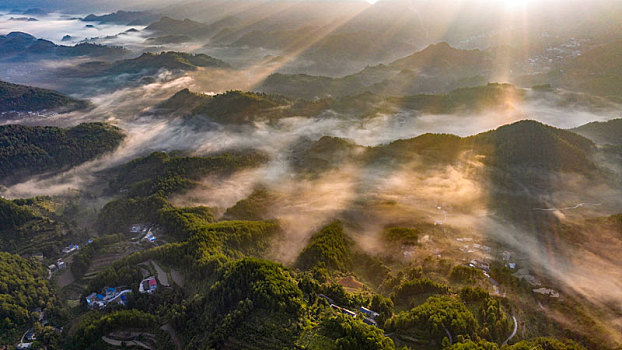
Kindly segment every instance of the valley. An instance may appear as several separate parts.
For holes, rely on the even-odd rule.
[[[619,349],[622,344],[622,202],[621,75],[619,4],[610,0],[598,0],[596,5],[579,0],[511,3],[476,0],[425,2],[402,0],[305,1],[211,0],[199,2],[63,0],[53,4],[40,0],[9,1],[0,5],[0,349],[327,349],[520,350]]]

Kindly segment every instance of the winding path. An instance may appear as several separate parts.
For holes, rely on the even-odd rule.
[[[29,344],[24,342],[24,339],[29,332],[33,331],[33,329],[31,328],[29,329],[25,332],[23,334],[18,345],[19,346],[23,344]],[[32,344],[32,342],[29,343]]]
[[[512,334],[501,344],[502,346],[505,345],[516,335],[518,327],[516,318],[517,317],[513,316],[512,317],[514,324],[514,326]]]
[[[122,341],[114,339],[104,336],[102,336],[102,340],[108,344],[111,345],[119,347],[126,346],[139,346],[145,349],[152,350],[152,347],[140,341],[136,340],[128,340]]]
[[[449,338],[449,339],[450,344],[448,345],[453,345],[453,339],[450,333],[447,329],[447,328],[443,326],[444,329],[446,333]]]
[[[585,206],[599,206],[603,203],[580,203],[574,206],[562,208],[533,208],[533,210],[540,211],[556,211],[571,210],[581,208]]]
[[[177,336],[176,333],[170,324],[166,324],[161,327],[161,329],[169,333],[175,345],[177,350],[181,350],[183,349],[183,345],[182,343]]]

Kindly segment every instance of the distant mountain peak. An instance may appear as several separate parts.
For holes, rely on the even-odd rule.
[[[21,39],[26,39],[37,40],[35,39],[37,38],[32,35],[24,32],[18,31],[14,31],[16,32],[11,32],[5,36],[7,37],[5,38],[14,39],[18,38]]]
[[[412,69],[430,67],[442,67],[446,69],[458,68],[462,70],[466,67],[470,69],[474,67],[480,67],[488,65],[488,57],[481,50],[466,50],[452,47],[446,42],[440,42],[428,46],[422,50],[411,55],[397,60],[389,65],[396,68],[405,68]]]

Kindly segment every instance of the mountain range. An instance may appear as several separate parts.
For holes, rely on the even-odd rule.
[[[497,65],[503,60],[496,59],[500,53],[493,49],[485,50],[467,50],[454,48],[445,43],[431,45],[420,51],[386,65],[371,66],[357,73],[339,78],[317,76],[276,73],[268,77],[256,88],[261,91],[307,98],[350,95],[368,91],[384,95],[397,96],[410,95],[418,93],[442,93],[461,87],[480,85],[496,78],[495,74],[503,68]],[[511,63],[509,69],[514,71],[509,80],[522,87],[549,84],[556,88],[561,88],[603,96],[620,96],[616,83],[621,60],[617,59],[617,42],[612,42],[601,47],[595,48],[574,59],[569,60],[560,67],[548,73],[529,75],[521,72],[517,58],[509,57]]]
[[[120,47],[114,47],[87,43],[83,43],[73,46],[69,46],[57,45],[50,41],[42,39],[38,39],[30,34],[19,32],[12,32],[5,35],[0,35],[0,59],[25,60],[23,59],[35,60],[44,58],[48,59],[52,58],[57,59],[82,56],[99,57],[121,57],[129,53],[128,51]]]

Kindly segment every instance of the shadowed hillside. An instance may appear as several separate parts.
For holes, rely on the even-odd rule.
[[[66,112],[87,107],[88,103],[84,101],[74,99],[60,93],[50,90],[27,86],[14,84],[6,82],[0,81],[0,112],[8,112],[13,111],[18,112],[47,110],[48,111],[57,111]]]
[[[0,126],[0,176],[5,182],[15,181],[18,177],[30,176],[49,171],[59,170],[74,166],[112,151],[119,145],[125,136],[119,128],[103,123],[86,123],[67,129],[63,129],[55,127],[32,127],[17,125],[8,125]]]

